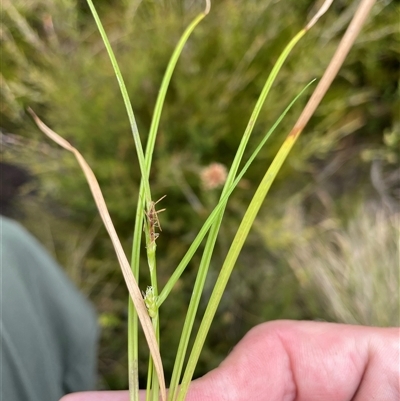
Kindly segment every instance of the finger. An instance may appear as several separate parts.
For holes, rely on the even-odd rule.
[[[362,382],[365,369],[369,362],[371,341],[385,338],[388,329],[384,329],[316,322],[303,322],[279,321],[260,325],[249,332],[220,366],[199,380],[193,381],[186,401],[244,401],[250,398],[254,401],[292,401],[351,401],[356,394]],[[378,389],[378,400],[392,400],[383,397]],[[380,352],[377,348],[373,352]]]

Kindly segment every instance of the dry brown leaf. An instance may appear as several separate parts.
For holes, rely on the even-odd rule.
[[[100,187],[94,174],[90,167],[77,149],[73,147],[70,143],[53,131],[42,122],[30,108],[28,110],[40,130],[59,145],[73,153],[77,159],[85,175],[101,217],[113,244],[126,284],[135,307],[145,335],[156,370],[160,385],[162,401],[166,401],[166,389],[162,362],[152,323],[150,318],[141,293],[119,239],[110,216],[103,196]]]

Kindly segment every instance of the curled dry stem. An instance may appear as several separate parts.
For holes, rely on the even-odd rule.
[[[333,2],[333,0],[325,0],[325,1],[322,5],[318,11],[314,16],[309,22],[306,26],[305,29],[308,30],[313,26],[314,26],[321,16],[324,15],[329,8]]]
[[[211,0],[206,0],[206,7],[204,13],[204,15],[206,15],[210,12],[211,6]]]
[[[28,110],[40,130],[56,143],[65,149],[73,153],[78,161],[85,175],[101,217],[113,244],[124,278],[144,332],[157,373],[158,379],[160,384],[162,401],[166,401],[166,391],[165,382],[161,358],[153,326],[146,307],[140,290],[131,269],[113,224],[98,182],[92,170],[79,151],[63,138],[53,131],[42,122],[30,108]]]

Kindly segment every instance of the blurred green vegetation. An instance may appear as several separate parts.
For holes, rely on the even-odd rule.
[[[38,179],[24,188],[19,200],[19,219],[35,233],[65,267],[70,276],[97,306],[103,331],[99,360],[100,388],[127,388],[126,326],[127,322],[127,294],[109,238],[101,225],[83,174],[71,155],[45,140],[24,111],[28,105],[53,129],[79,148],[96,173],[122,243],[129,254],[140,175],[128,122],[110,62],[84,0],[3,0],[3,17],[1,23],[1,101],[2,159],[25,167]],[[351,225],[364,224],[358,210],[371,203],[389,216],[385,221],[395,220],[399,197],[399,151],[400,133],[398,83],[399,55],[399,3],[387,0],[377,4],[340,73],[278,176],[230,281],[197,370],[198,376],[216,365],[249,328],[262,321],[280,318],[346,320],[346,314],[336,313],[332,300],[310,272],[301,278],[295,266],[307,266],[330,276],[328,260],[340,259],[341,251],[329,238],[315,250],[300,252],[298,246],[321,237],[321,226],[329,220]],[[263,84],[281,50],[313,14],[313,2],[219,0],[190,38],[171,82],[161,122],[151,176],[153,199],[168,195],[161,205],[167,209],[160,217],[163,231],[158,243],[158,266],[161,288],[188,247],[218,197],[218,190],[206,191],[201,186],[200,171],[214,161],[229,166]],[[144,144],[159,86],[170,55],[184,28],[204,5],[201,1],[177,0],[105,0],[95,1],[124,75]],[[350,19],[357,2],[339,0],[298,45],[281,71],[256,125],[249,152],[299,90],[312,79],[321,76]],[[260,155],[229,202],[203,300],[203,311],[224,257],[246,207],[267,166],[305,103],[305,98],[298,103]],[[200,257],[196,256],[161,311],[161,346],[168,378],[171,372],[182,323]],[[398,312],[387,313],[384,303],[376,303],[376,297],[365,298],[363,311],[356,307],[359,292],[344,292],[342,302],[352,311],[349,321],[370,324],[398,324]],[[393,296],[398,309],[398,286],[387,288],[387,280],[377,280],[377,295]],[[379,267],[380,257],[363,259],[362,277]],[[147,351],[142,347],[141,378],[145,378]],[[399,283],[395,255],[387,263]],[[144,257],[142,288],[149,284]],[[370,308],[377,319],[366,320],[362,312]],[[387,245],[388,252],[398,253],[398,243]],[[348,240],[350,251],[363,247]],[[370,223],[365,229],[372,234],[376,227]]]

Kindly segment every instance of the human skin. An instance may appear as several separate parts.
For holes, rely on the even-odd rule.
[[[221,365],[201,378],[192,382],[185,401],[373,401],[400,401],[399,383],[400,379],[400,328],[382,328],[348,325],[320,322],[292,321],[274,321],[259,325],[248,332]],[[59,401],[129,401],[128,391],[106,391],[77,393],[65,396]],[[142,401],[145,393],[141,392]]]

